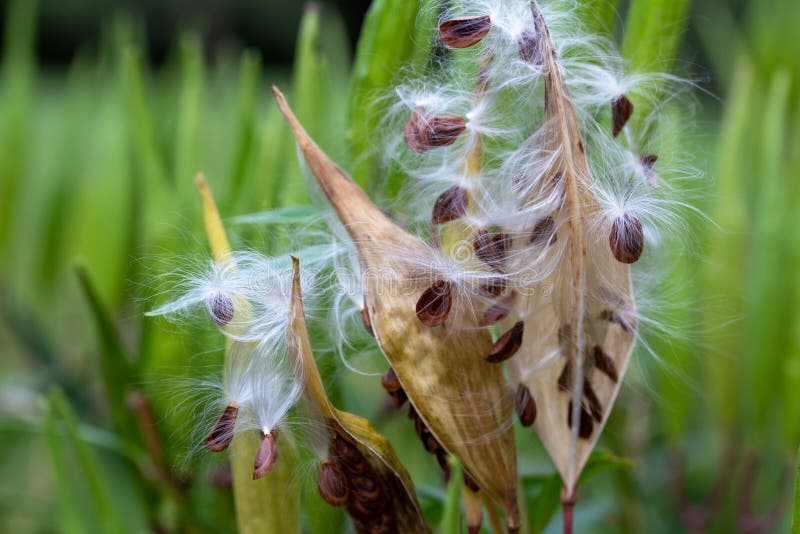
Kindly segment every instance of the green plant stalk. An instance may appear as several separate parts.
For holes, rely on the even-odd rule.
[[[448,455],[448,461],[451,471],[450,478],[447,485],[444,510],[440,530],[441,534],[457,534],[461,532],[460,524],[461,508],[461,494],[463,482],[463,470],[459,461],[454,456]]]
[[[797,455],[796,476],[795,480],[794,501],[791,531],[792,534],[796,534],[800,533],[800,447],[798,447]]]

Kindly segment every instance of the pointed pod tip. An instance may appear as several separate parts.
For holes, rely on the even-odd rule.
[[[258,480],[270,472],[276,466],[278,459],[278,452],[276,434],[273,430],[264,434],[261,444],[255,456],[254,463],[253,480]]]

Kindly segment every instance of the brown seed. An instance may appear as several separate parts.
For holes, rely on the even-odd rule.
[[[513,308],[514,295],[513,293],[500,302],[495,304],[485,311],[479,322],[479,326],[484,327],[501,322],[501,321],[507,317]]]
[[[574,364],[572,360],[568,359],[565,364],[559,376],[557,381],[559,390],[565,392],[571,392],[574,382]]]
[[[594,366],[610,378],[613,382],[617,383],[619,378],[615,363],[611,357],[605,353],[599,345],[596,345],[593,350],[593,356]]]
[[[317,483],[319,492],[323,499],[329,504],[336,507],[346,504],[349,494],[349,489],[346,474],[340,465],[336,462],[329,459],[322,463],[319,470]]]
[[[617,217],[613,222],[609,238],[609,242],[612,253],[616,260],[625,264],[631,264],[637,261],[643,252],[644,244],[644,235],[642,226],[640,222],[637,218],[626,213],[620,217]]]
[[[487,230],[481,229],[477,233],[474,239],[473,245],[476,256],[488,266],[498,271],[502,271],[502,267],[508,255],[508,251],[511,244],[511,238],[506,234],[501,232],[491,233]]]
[[[371,336],[374,337],[374,333],[369,312],[367,305],[366,298],[365,296],[363,308],[361,310],[361,315],[362,321],[366,329]]]
[[[452,19],[442,22],[439,26],[439,35],[443,43],[448,46],[454,48],[466,48],[474,45],[481,41],[488,33],[491,28],[491,18],[488,16],[474,16],[470,17],[461,17]]]
[[[581,439],[588,439],[591,437],[593,430],[593,423],[591,415],[587,411],[585,406],[581,402],[581,407],[579,421],[579,430],[578,434]],[[570,400],[568,404],[567,417],[567,424],[568,428],[572,429],[572,400]]]
[[[253,480],[256,480],[264,476],[274,468],[278,460],[278,453],[276,433],[273,431],[263,434],[263,439],[254,460],[254,465]]]
[[[569,353],[569,346],[571,342],[571,333],[572,329],[570,324],[563,324],[559,329],[557,334],[559,343],[559,347],[563,354],[566,355]]]
[[[658,159],[658,155],[654,154],[646,154],[639,157],[647,180],[650,184],[654,186],[658,186],[658,178],[654,170],[654,166]]]
[[[393,368],[390,367],[384,374],[382,377],[381,382],[382,385],[385,390],[390,393],[395,393],[401,389],[401,385],[397,376]]]
[[[205,446],[209,451],[216,452],[221,452],[228,448],[233,439],[235,423],[238,412],[238,407],[234,405],[228,405],[219,416],[205,440]]]
[[[530,29],[525,29],[520,35],[517,40],[517,44],[520,56],[522,60],[534,66],[539,66],[543,64],[542,50],[539,45],[539,41],[535,32]]]
[[[610,310],[602,310],[600,317],[603,319],[618,325],[627,333],[632,333],[636,330],[635,324],[635,320],[631,321],[618,311]]]
[[[557,236],[555,226],[555,222],[552,216],[546,216],[537,222],[532,231],[529,242],[530,244],[539,246],[552,245],[557,241]]]
[[[590,382],[586,379],[584,379],[583,390],[583,395],[588,404],[589,413],[596,422],[601,423],[603,416],[603,410],[601,402],[594,391]]]
[[[633,112],[633,105],[629,99],[623,94],[616,97],[612,100],[612,122],[613,128],[612,132],[614,137],[617,137],[629,120]]]
[[[473,492],[476,493],[480,491],[480,487],[477,483],[469,474],[465,472],[463,478],[463,484]]]
[[[455,115],[426,115],[418,110],[413,112],[404,129],[404,136],[407,146],[416,153],[421,153],[434,148],[452,145],[466,128],[466,123],[464,119]]]
[[[466,189],[458,185],[454,185],[441,194],[436,201],[433,208],[431,219],[432,224],[441,224],[455,220],[461,217],[466,213],[468,201],[468,195]]]
[[[334,432],[331,443],[331,453],[342,463],[347,467],[354,466],[363,462],[363,456],[355,445],[351,443],[345,438],[339,435],[338,432]]]
[[[207,298],[206,303],[207,308],[212,319],[220,327],[227,325],[234,317],[234,308],[232,300],[228,295],[220,292],[217,292]]]
[[[425,291],[419,299],[416,306],[416,315],[423,324],[430,327],[435,327],[444,323],[448,316],[452,305],[452,283],[445,281],[438,281]]]
[[[519,384],[517,390],[515,406],[518,417],[522,426],[527,427],[531,426],[535,421],[537,414],[537,406],[527,387],[523,384]]]
[[[522,345],[524,330],[524,322],[519,320],[511,329],[501,336],[493,346],[490,354],[486,357],[486,361],[493,363],[499,363],[505,361],[516,353]]]
[[[497,298],[507,289],[507,283],[505,279],[499,276],[495,276],[481,281],[478,285],[477,290],[479,294],[487,298]]]

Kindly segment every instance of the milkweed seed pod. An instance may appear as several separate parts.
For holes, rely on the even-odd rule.
[[[420,272],[419,266],[406,260],[409,255],[426,256],[432,254],[426,244],[389,220],[352,181],[310,138],[297,120],[280,91],[273,87],[275,99],[289,123],[307,163],[357,248],[364,279],[365,296],[371,325],[379,345],[395,371],[404,391],[426,425],[445,449],[459,458],[467,471],[483,490],[505,510],[510,526],[518,527],[516,455],[512,429],[510,423],[512,400],[501,369],[485,362],[484,358],[493,343],[488,332],[477,328],[477,320],[460,299],[443,284],[439,293],[430,300],[436,310],[432,317],[435,326],[426,326],[418,317],[418,300],[432,288],[429,273]]]
[[[306,403],[311,405],[308,411],[317,422],[326,428],[329,439],[326,458],[322,462],[318,475],[318,488],[324,500],[334,506],[345,506],[358,532],[429,532],[418,503],[410,477],[398,459],[391,444],[371,426],[367,420],[335,408],[327,397],[311,348],[306,327],[300,283],[299,261],[293,257],[292,304],[289,313],[289,325],[287,333],[291,355],[304,370],[306,385]]]

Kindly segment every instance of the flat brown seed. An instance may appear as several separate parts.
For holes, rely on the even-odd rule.
[[[234,318],[234,307],[233,302],[229,296],[221,292],[217,292],[207,298],[206,305],[210,315],[215,324],[221,327],[226,325]]]
[[[467,127],[464,118],[454,115],[427,115],[418,110],[413,112],[404,129],[404,138],[407,145],[411,150],[417,153],[423,153],[428,150],[440,147],[451,145]]]
[[[570,359],[566,361],[564,366],[560,374],[557,381],[559,390],[565,392],[571,392],[574,382],[574,362]]]
[[[221,452],[228,448],[233,438],[236,418],[238,413],[238,407],[234,405],[228,405],[219,416],[205,440],[205,446],[209,451],[216,452]]]
[[[362,321],[366,329],[371,336],[374,337],[374,333],[366,301],[366,297],[364,300],[364,305],[361,311],[361,315]]]
[[[532,245],[544,246],[545,245],[553,245],[557,240],[557,236],[555,226],[555,222],[552,216],[547,216],[538,221],[532,230],[529,242]]]
[[[501,232],[491,233],[488,230],[482,229],[477,232],[473,242],[473,245],[476,256],[484,263],[488,266],[496,270],[501,271],[508,254],[511,243],[510,237],[506,234]]]
[[[468,201],[468,195],[466,189],[458,185],[454,185],[442,193],[437,199],[434,205],[431,218],[432,224],[441,224],[455,220],[461,217],[466,213]]]
[[[583,390],[583,395],[588,404],[589,413],[596,422],[601,423],[603,416],[603,410],[601,402],[594,391],[590,382],[586,379],[584,379]]]
[[[619,95],[612,100],[612,132],[614,137],[617,137],[629,120],[633,112],[633,103],[624,95]]]
[[[423,324],[430,327],[438,326],[444,323],[448,316],[452,305],[452,283],[445,281],[437,281],[421,295],[416,305],[416,315]]]
[[[476,493],[480,491],[480,487],[477,483],[468,473],[464,473],[463,484],[473,492]]]
[[[491,28],[491,18],[488,16],[473,16],[471,17],[460,17],[444,21],[439,26],[439,35],[443,43],[448,46],[454,48],[466,48],[474,45],[481,41],[488,33]]]
[[[516,353],[522,345],[524,330],[524,322],[519,320],[511,329],[501,336],[493,346],[490,354],[486,357],[486,361],[493,363],[499,363],[505,361]]]
[[[596,368],[602,372],[614,382],[618,382],[619,378],[615,363],[611,357],[605,353],[599,345],[596,345],[593,350],[593,359],[595,368]]]
[[[395,393],[401,389],[401,385],[397,376],[393,368],[390,367],[384,374],[381,379],[381,383],[384,389],[389,393]]]
[[[592,436],[594,426],[591,415],[587,411],[585,406],[581,404],[579,427],[578,435],[582,439],[588,439]],[[570,400],[568,404],[567,417],[567,424],[568,428],[572,429],[572,401]]]
[[[499,276],[495,276],[481,281],[478,285],[477,290],[479,294],[487,298],[497,298],[507,289],[507,283],[505,279]]]
[[[635,319],[628,319],[618,311],[610,310],[602,310],[600,318],[616,324],[626,332],[630,334],[634,332],[636,328],[635,323]]]
[[[535,421],[537,414],[537,407],[535,401],[531,395],[529,389],[523,384],[519,384],[517,391],[515,406],[518,417],[522,426],[527,427],[531,426]]]
[[[646,178],[649,184],[653,186],[658,186],[658,178],[654,170],[655,163],[656,163],[659,157],[655,154],[645,154],[640,157],[640,159]]]
[[[637,261],[643,252],[644,244],[644,234],[642,226],[640,222],[637,218],[626,213],[613,221],[611,231],[609,237],[609,243],[612,253],[616,260],[624,264],[631,264]]]
[[[501,322],[501,321],[507,317],[513,308],[514,295],[513,293],[500,302],[495,304],[488,309],[484,313],[478,323],[480,327],[484,327]]]
[[[534,66],[538,66],[543,65],[542,50],[536,33],[530,29],[525,29],[520,35],[517,40],[517,44],[520,56],[522,60]]]
[[[329,504],[336,507],[346,504],[349,494],[349,488],[347,478],[345,473],[341,466],[336,462],[329,459],[322,463],[319,470],[317,483],[319,492],[323,499]]]
[[[256,454],[254,461],[254,465],[253,480],[256,480],[268,474],[275,466],[278,460],[278,453],[276,432],[272,431],[263,435],[262,442]]]

